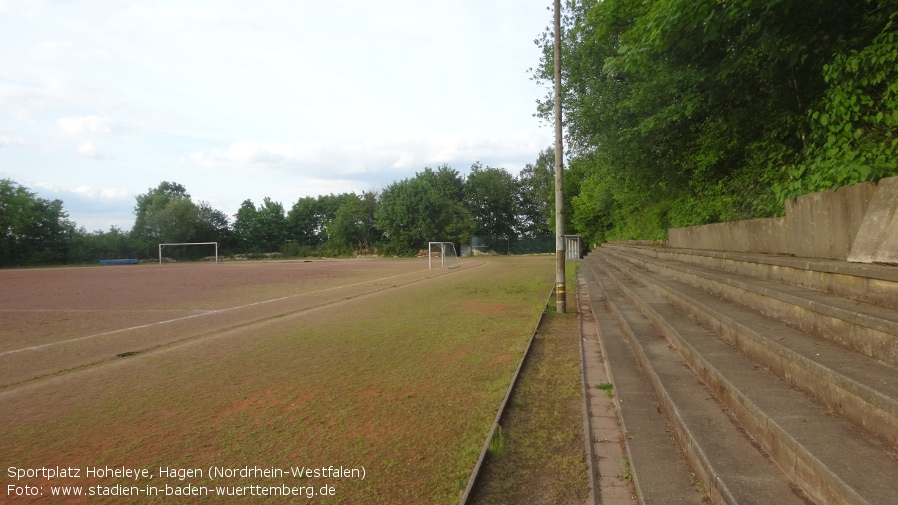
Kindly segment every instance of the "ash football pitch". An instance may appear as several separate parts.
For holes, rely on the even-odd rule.
[[[71,500],[86,503],[192,503],[205,494],[205,501],[234,502],[216,493],[245,494],[237,500],[250,503],[304,500],[311,489],[323,503],[454,503],[464,487],[494,416],[552,286],[554,257],[463,259],[461,268],[426,270],[426,260],[355,260],[324,262],[268,262],[0,271],[0,466],[3,470],[0,502],[55,502],[52,492],[107,494]]]

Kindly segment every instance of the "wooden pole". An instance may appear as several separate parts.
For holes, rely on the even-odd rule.
[[[554,0],[554,98],[555,114],[555,201],[556,223],[556,285],[555,289],[556,297],[556,309],[558,313],[566,313],[565,272],[564,205],[563,194],[563,165],[562,132],[561,83],[561,43],[560,0]]]

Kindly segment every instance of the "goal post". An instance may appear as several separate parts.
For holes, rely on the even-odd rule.
[[[162,251],[165,246],[190,246],[211,245],[215,245],[215,264],[219,263],[218,250],[219,242],[194,242],[192,243],[159,243],[158,248],[159,264],[163,263]]]
[[[460,266],[458,256],[453,242],[428,242],[428,261],[429,269],[433,269],[435,262],[437,267],[455,268]],[[433,261],[436,257],[437,262]]]

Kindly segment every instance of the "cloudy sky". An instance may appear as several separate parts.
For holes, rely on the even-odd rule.
[[[547,91],[531,79],[528,69],[538,64],[539,50],[533,42],[552,21],[551,0],[332,0],[178,1],[161,0],[0,0],[0,179],[10,178],[45,198],[61,198],[72,220],[90,230],[132,227],[135,196],[167,180],[184,184],[195,201],[204,200],[232,216],[245,198],[259,204],[266,195],[289,208],[300,196],[376,190],[425,168],[447,163],[464,174],[475,160],[516,173],[553,142],[552,128],[533,117],[536,101]]]

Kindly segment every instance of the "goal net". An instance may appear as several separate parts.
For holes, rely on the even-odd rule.
[[[454,244],[451,242],[428,242],[428,260],[429,268],[440,267],[454,268],[459,266],[459,261]]]
[[[163,249],[167,246],[214,246],[214,259],[215,263],[219,263],[218,250],[218,242],[195,242],[191,243],[158,243],[159,263],[162,264],[163,262]]]

